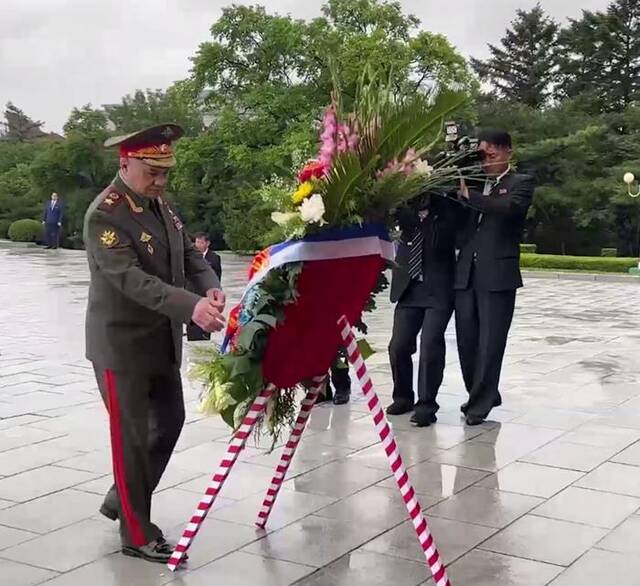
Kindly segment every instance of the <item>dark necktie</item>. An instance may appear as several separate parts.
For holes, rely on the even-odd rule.
[[[150,202],[150,206],[151,210],[162,225],[164,225],[164,221],[158,200],[154,199],[153,198]]]
[[[409,274],[412,280],[421,281],[423,280],[423,250],[424,236],[422,226],[419,226],[416,231],[412,240],[409,244],[410,249],[409,252]]]

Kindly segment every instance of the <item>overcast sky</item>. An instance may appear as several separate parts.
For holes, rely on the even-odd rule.
[[[220,15],[221,7],[231,4],[233,0],[0,0],[0,106],[11,100],[33,117],[46,122],[46,129],[59,131],[73,107],[91,103],[95,106],[119,101],[122,96],[138,88],[165,88],[174,81],[186,77],[190,67],[189,57],[194,54],[199,44],[209,38],[209,27]],[[537,0],[401,0],[404,9],[420,18],[424,29],[445,34],[464,55],[485,56],[487,42],[497,42],[514,16],[517,7],[530,9]],[[322,0],[256,0],[249,2],[235,0],[242,4],[264,4],[268,10],[303,18],[318,16]],[[579,15],[581,9],[604,9],[610,0],[541,0],[542,7],[559,21]]]

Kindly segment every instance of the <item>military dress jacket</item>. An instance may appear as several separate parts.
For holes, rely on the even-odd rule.
[[[196,304],[208,290],[220,286],[219,279],[190,241],[179,218],[167,200],[159,197],[156,211],[153,201],[135,194],[119,176],[91,204],[85,216],[83,233],[91,277],[86,320],[86,357],[100,367],[123,371],[161,373],[181,365],[183,324],[190,322]],[[185,286],[188,279],[195,291],[186,291]]]

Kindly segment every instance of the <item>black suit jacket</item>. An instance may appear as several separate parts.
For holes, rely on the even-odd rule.
[[[455,268],[455,253],[456,227],[461,206],[456,202],[440,196],[432,196],[429,206],[429,215],[420,223],[417,209],[404,209],[398,215],[401,232],[396,258],[396,265],[393,270],[391,290],[391,301],[410,306],[424,307],[441,306],[448,306],[452,303]],[[412,281],[408,271],[410,243],[419,226],[424,237],[423,250],[423,282]]]
[[[483,195],[482,191],[470,190],[469,201],[462,200],[469,209],[466,225],[462,237],[456,270],[455,290],[466,290],[471,284],[471,271],[475,269],[475,285],[483,290],[496,291],[515,290],[523,285],[520,270],[520,245],[527,213],[531,203],[535,187],[534,180],[531,176],[510,172],[494,187],[488,196]]]
[[[211,250],[208,250],[204,258],[209,265],[217,275],[219,280],[221,281],[222,275],[222,271],[221,258],[218,254]]]

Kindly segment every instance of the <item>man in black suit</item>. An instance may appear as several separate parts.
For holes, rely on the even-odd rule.
[[[202,232],[195,233],[195,247],[202,255],[207,264],[212,268],[218,279],[221,283],[222,274],[221,257],[210,248],[211,244],[208,235]],[[205,331],[193,322],[187,324],[187,339],[190,341],[201,341],[210,339],[210,333]]]
[[[398,218],[401,234],[392,281],[391,302],[397,302],[394,316],[393,333],[389,348],[390,360],[394,384],[393,393],[393,402],[387,409],[388,415],[401,415],[414,410],[413,367],[412,356],[417,350],[417,336],[421,332],[420,356],[418,382],[418,399],[412,421],[422,428],[436,422],[436,413],[439,408],[436,397],[443,378],[445,363],[445,331],[452,315],[454,305],[455,243],[459,204],[440,196],[434,195],[399,213]]]
[[[502,399],[499,390],[499,380],[506,343],[514,311],[516,290],[522,286],[520,270],[520,246],[525,220],[534,194],[534,181],[532,177],[516,173],[510,163],[512,156],[512,142],[509,134],[502,131],[486,131],[479,136],[479,146],[486,180],[476,189],[470,188],[462,182],[459,198],[470,209],[456,268],[455,287],[456,291],[455,302],[457,341],[463,377],[469,396],[468,402],[460,406],[468,425],[479,425],[486,419],[492,408],[501,405]]]
[[[198,251],[201,252],[205,260],[211,267],[218,277],[221,281],[222,274],[221,257],[211,249],[211,243],[208,235],[202,232],[195,233],[195,246]]]

